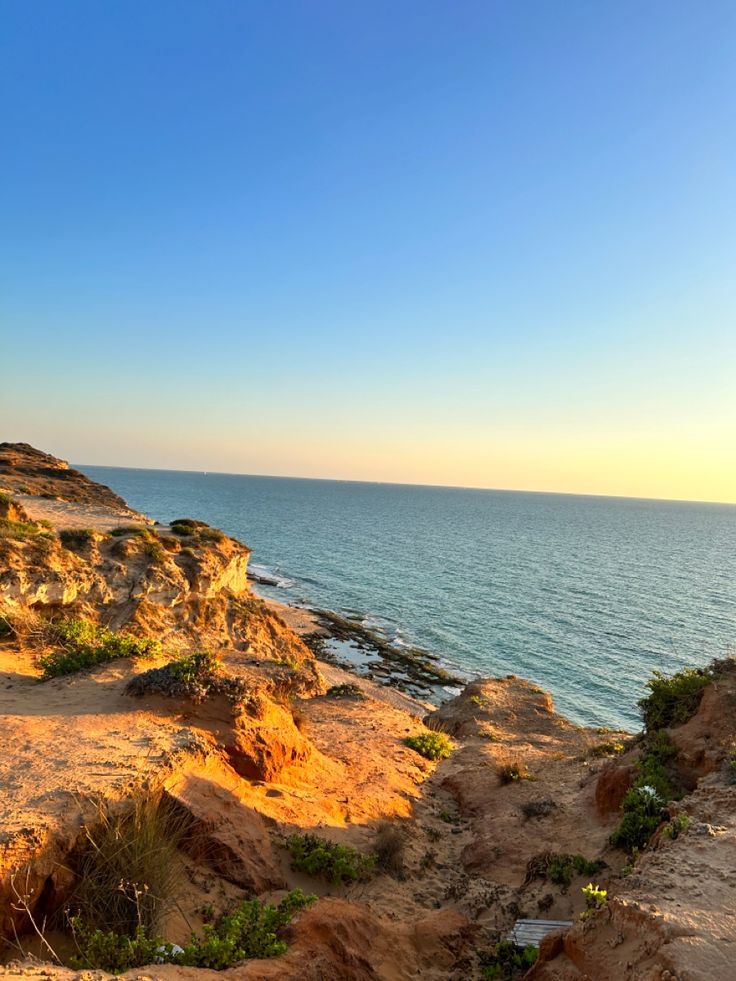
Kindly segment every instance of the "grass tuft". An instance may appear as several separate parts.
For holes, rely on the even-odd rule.
[[[95,534],[93,530],[88,528],[76,528],[72,529],[64,529],[59,532],[59,537],[61,542],[64,547],[70,550],[74,550],[84,548],[93,542],[95,538]]]

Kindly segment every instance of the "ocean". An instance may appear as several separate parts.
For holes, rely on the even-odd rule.
[[[736,634],[736,506],[726,505],[219,474],[80,466],[91,478],[110,486],[134,507],[164,522],[181,516],[205,520],[252,547],[251,568],[278,583],[257,589],[284,602],[323,607],[355,617],[386,635],[393,644],[425,648],[453,672],[469,677],[516,673],[552,692],[556,707],[574,723],[640,729],[637,702],[653,669],[670,673],[686,665],[700,666],[732,652]]]

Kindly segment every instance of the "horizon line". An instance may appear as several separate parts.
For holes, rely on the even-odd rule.
[[[262,478],[357,484],[375,486],[413,487],[435,489],[471,490],[498,493],[531,494],[557,496],[594,498],[629,501],[647,501],[663,503],[698,504],[732,507],[736,507],[736,501],[726,501],[613,494],[542,490],[518,488],[491,487],[476,485],[444,484],[328,477],[315,477],[285,474],[248,473],[225,471],[152,467],[142,467],[102,464],[72,463],[75,468],[93,467],[161,473],[179,473],[183,474]]]

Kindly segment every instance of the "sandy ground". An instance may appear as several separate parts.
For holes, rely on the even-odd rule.
[[[153,521],[149,519],[144,520],[132,511],[116,510],[102,506],[80,504],[15,493],[14,497],[23,507],[31,519],[35,521],[45,520],[51,522],[56,529],[87,528],[102,532],[107,532],[122,525],[139,526],[152,525]]]

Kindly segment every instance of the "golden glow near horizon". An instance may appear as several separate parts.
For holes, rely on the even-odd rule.
[[[26,438],[48,451],[80,463],[154,468],[400,483],[736,503],[736,456],[733,424],[724,419],[706,431],[702,426],[681,424],[676,432],[654,427],[636,432],[618,432],[592,427],[531,429],[519,427],[489,435],[478,428],[444,432],[437,429],[402,433],[387,431],[320,432],[296,425],[287,433],[265,418],[259,429],[237,427],[213,440],[204,430],[172,429],[164,441],[152,427],[138,435],[108,428],[101,453],[101,440],[90,433],[70,440],[67,433],[15,434],[10,438]]]

